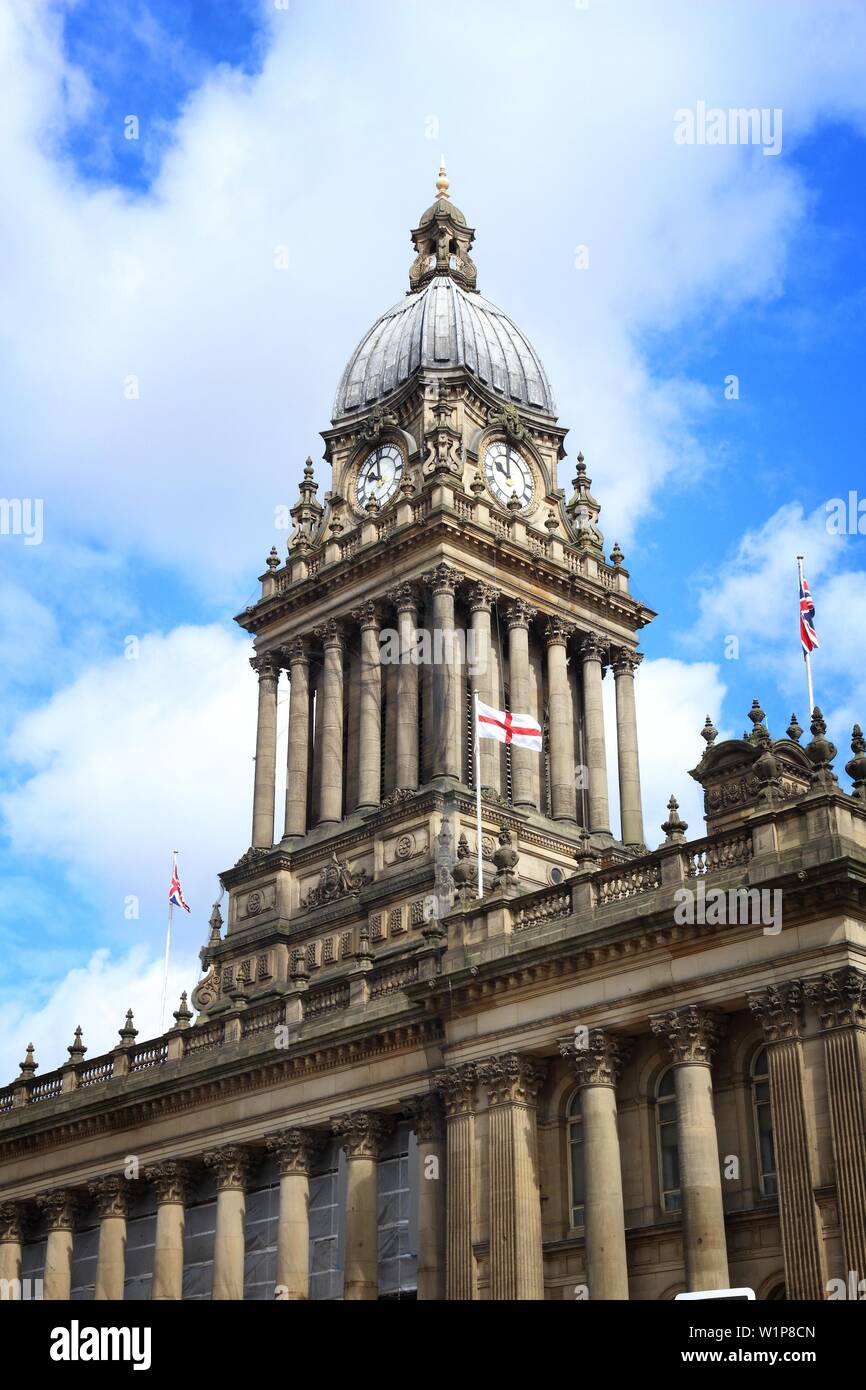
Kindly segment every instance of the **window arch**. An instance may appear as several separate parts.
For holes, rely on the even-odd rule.
[[[772,1116],[770,1075],[767,1046],[763,1046],[755,1054],[751,1068],[752,1105],[758,1175],[761,1194],[765,1196],[774,1196],[778,1194],[778,1184]]]
[[[659,1078],[656,1088],[656,1124],[660,1202],[662,1211],[668,1213],[681,1210],[681,1198],[679,1168],[677,1105],[675,1090],[675,1071],[672,1067],[665,1070]]]
[[[569,1182],[570,1228],[582,1228],[585,1224],[585,1194],[584,1141],[581,1093],[578,1089],[572,1096],[567,1107],[567,1125]]]

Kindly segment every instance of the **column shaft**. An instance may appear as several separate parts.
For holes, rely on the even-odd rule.
[[[447,1229],[445,1133],[441,1102],[436,1095],[426,1094],[406,1102],[416,1136],[418,1179],[417,1295],[419,1301],[440,1301],[446,1299],[446,1233]]]
[[[720,1029],[720,1020],[709,1011],[691,1006],[651,1018],[653,1032],[666,1038],[674,1064],[681,1197],[683,1217],[683,1241],[686,1284],[689,1291],[709,1290],[727,1287],[729,1280],[717,1134],[714,1113],[710,1062]]]
[[[546,628],[547,651],[548,718],[551,796],[551,814],[553,819],[573,821],[575,817],[575,770],[573,713],[571,691],[568,677],[566,643],[572,627],[558,619],[550,619]]]
[[[284,837],[303,836],[307,829],[310,735],[310,709],[309,654],[305,643],[297,638],[289,647],[290,697],[289,730],[288,737]]]
[[[455,629],[455,589],[465,576],[445,563],[440,563],[433,571],[424,575],[424,582],[429,584],[433,592],[432,676],[433,700],[433,775],[447,777],[461,782],[463,773],[462,742],[462,721],[459,698],[460,651]]]
[[[289,1129],[267,1138],[267,1148],[276,1153],[280,1175],[280,1202],[278,1224],[276,1274],[277,1298],[287,1301],[306,1301],[309,1296],[309,1270],[310,1248],[309,1219],[309,1179],[313,1156],[320,1140],[317,1135],[298,1129]]]
[[[20,1283],[23,1253],[22,1210],[18,1202],[9,1201],[0,1203],[0,1300],[12,1300],[15,1296],[13,1289],[20,1289]]]
[[[47,1237],[43,1295],[45,1300],[69,1301],[71,1288],[71,1271],[73,1244],[73,1232],[71,1228],[61,1227],[49,1228]]]
[[[252,845],[257,848],[271,848],[274,842],[277,700],[279,666],[272,655],[252,659],[251,664],[259,675],[258,715],[256,745],[253,808]]]
[[[353,618],[360,625],[360,684],[358,786],[358,809],[371,809],[379,805],[381,778],[381,715],[382,677],[379,642],[379,608],[374,602],[368,602],[352,614]]]
[[[529,625],[537,612],[521,601],[514,601],[508,606],[509,676],[510,704],[512,712],[532,715],[529,650]],[[511,753],[512,765],[512,794],[515,807],[523,809],[537,809],[533,793],[533,768],[537,767],[539,755],[530,749],[513,745]]]
[[[543,1300],[544,1292],[536,1117],[536,1103],[544,1072],[535,1062],[510,1053],[482,1065],[478,1076],[488,1089],[490,1224],[490,1265],[491,1299],[503,1301]]]
[[[387,596],[397,609],[399,660],[397,673],[396,750],[396,788],[414,790],[419,786],[419,670],[416,645],[417,595],[413,584],[404,584]]]
[[[183,1246],[188,1175],[183,1163],[168,1160],[145,1170],[145,1177],[156,1184],[157,1211],[151,1301],[176,1301],[182,1299],[184,1254]]]
[[[474,1116],[476,1102],[477,1072],[474,1064],[464,1064],[439,1074],[436,1079],[438,1089],[443,1098],[446,1116],[447,1182],[446,1195],[446,1251],[447,1257],[446,1296],[449,1301],[470,1301],[476,1298],[475,1262],[473,1248],[475,1227],[474,1194],[475,1131]]]
[[[204,1163],[215,1170],[217,1178],[217,1198],[212,1297],[213,1301],[243,1300],[244,1286],[245,1228],[245,1189],[249,1158],[245,1151],[234,1145],[204,1155]]]
[[[616,709],[618,774],[620,797],[621,831],[622,839],[625,844],[643,845],[643,824],[634,683],[634,672],[642,657],[638,654],[624,650],[619,653],[614,662]]]
[[[480,581],[472,585],[470,592],[471,630],[471,653],[467,664],[472,680],[472,688],[482,702],[494,708],[499,707],[499,698],[494,679],[491,638],[491,605],[498,597],[498,590]],[[501,745],[493,739],[482,739],[478,744],[481,786],[489,788],[498,794],[501,792]]]
[[[341,624],[332,619],[316,632],[323,642],[322,716],[320,758],[320,797],[319,824],[338,823],[343,817],[343,748],[344,742],[343,637]]]
[[[344,1300],[375,1300],[378,1296],[378,1217],[377,1162],[381,1145],[390,1128],[385,1117],[362,1112],[345,1116],[334,1123],[334,1129],[341,1139],[347,1155],[346,1240],[344,1280]]]
[[[581,643],[583,702],[584,739],[588,778],[588,830],[593,831],[609,831],[610,825],[602,689],[602,647],[598,638],[589,633]]]

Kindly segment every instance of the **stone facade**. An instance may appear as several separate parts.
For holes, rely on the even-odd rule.
[[[130,1015],[112,1052],[90,1060],[79,1031],[63,1067],[39,1078],[32,1048],[0,1100],[0,1292],[35,1274],[55,1300],[87,1287],[96,1298],[182,1298],[663,1299],[681,1290],[749,1284],[762,1297],[825,1297],[829,1279],[866,1278],[866,928],[866,762],[855,730],[852,795],[840,790],[819,710],[806,745],[795,719],[783,739],[771,739],[756,701],[750,734],[720,744],[708,719],[704,754],[692,774],[705,790],[708,836],[688,841],[673,798],[658,849],[645,845],[636,726],[640,629],[656,615],[631,595],[619,547],[605,560],[598,508],[581,455],[570,501],[555,483],[564,438],[543,373],[532,386],[532,349],[520,338],[521,387],[510,385],[508,348],[486,343],[483,368],[464,342],[476,292],[471,229],[451,202],[444,175],[414,236],[413,295],[459,289],[461,310],[441,328],[412,312],[433,338],[385,397],[354,355],[325,444],[333,482],[321,504],[311,464],[306,465],[286,558],[271,552],[258,601],[237,619],[254,636],[259,715],[250,846],[225,874],[228,923],[214,907],[200,980],[165,1037],[140,1042]],[[533,717],[544,729],[544,753],[488,741],[473,748],[470,709],[474,692],[487,704]],[[291,689],[285,806],[275,807],[277,698],[284,681]],[[477,898],[475,780],[480,779],[484,898]],[[601,684],[613,669],[617,739],[605,727]],[[621,824],[611,825],[606,769],[616,760]],[[153,1248],[132,1281],[130,1251]],[[377,353],[388,363],[388,334],[376,327]]]

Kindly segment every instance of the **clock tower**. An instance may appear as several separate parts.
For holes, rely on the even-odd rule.
[[[477,894],[475,788],[481,781],[484,894],[512,898],[566,880],[579,864],[615,865],[644,852],[634,689],[638,632],[655,614],[632,596],[618,545],[606,559],[597,503],[580,453],[570,499],[557,483],[565,436],[541,360],[521,330],[477,289],[473,230],[451,199],[443,165],[433,201],[413,231],[409,290],[363,337],[344,368],[324,442],[332,483],[321,499],[310,459],[304,469],[286,556],[270,551],[258,601],[236,619],[255,639],[258,712],[251,846],[221,879],[231,894],[226,934],[217,910],[193,1003],[207,1017],[266,996],[301,990],[329,1005],[359,972],[394,964],[395,980],[436,949],[444,917]],[[471,713],[474,692],[487,705],[533,717],[544,730],[544,752],[483,739],[476,760]],[[289,686],[285,805],[275,807],[278,691]],[[617,730],[605,732],[601,681],[613,671]],[[617,760],[619,824],[610,823],[607,764]]]

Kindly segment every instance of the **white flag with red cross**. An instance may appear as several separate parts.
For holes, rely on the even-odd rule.
[[[501,711],[487,706],[478,699],[477,704],[477,732],[479,738],[491,738],[502,743],[511,744],[541,752],[543,747],[542,731],[537,721],[530,716],[515,712]]]

